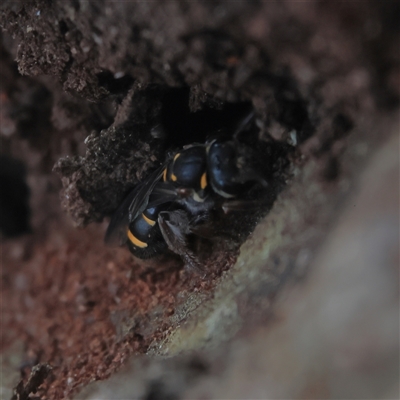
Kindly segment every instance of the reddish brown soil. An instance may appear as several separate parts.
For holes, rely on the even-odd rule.
[[[4,301],[2,305],[3,325],[2,351],[18,337],[26,344],[26,359],[21,367],[26,375],[31,367],[41,361],[49,363],[53,368],[51,377],[46,382],[41,391],[43,398],[53,399],[66,397],[81,385],[96,379],[104,379],[121,366],[131,353],[143,353],[151,342],[160,338],[172,327],[168,317],[173,314],[178,301],[182,301],[191,292],[200,290],[209,291],[216,283],[216,278],[224,268],[223,264],[205,279],[192,272],[184,271],[180,262],[173,259],[162,263],[162,269],[154,262],[156,269],[138,264],[125,249],[111,249],[103,244],[104,225],[90,227],[84,230],[76,230],[63,218],[53,218],[47,222],[48,233],[37,233],[41,239],[28,237],[6,243],[3,247],[2,292]]]

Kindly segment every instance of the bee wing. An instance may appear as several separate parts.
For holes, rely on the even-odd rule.
[[[151,197],[148,203],[148,208],[155,207],[161,204],[174,201],[179,197],[175,187],[167,182],[158,182],[151,193]]]
[[[132,202],[138,193],[140,188],[138,184],[129,194],[128,194],[122,203],[112,216],[111,220],[106,232],[104,241],[108,244],[115,245],[122,245],[126,242],[127,238],[127,231],[129,223],[129,209]]]
[[[149,198],[154,188],[161,178],[166,165],[164,163],[156,170],[144,181],[140,185],[138,191],[136,195],[129,206],[129,219],[132,221],[140,214],[145,210],[149,202]]]

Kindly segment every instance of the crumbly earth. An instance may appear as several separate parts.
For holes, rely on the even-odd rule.
[[[43,399],[67,398],[89,382],[107,378],[133,354],[144,353],[165,338],[207,300],[211,299],[237,257],[239,245],[262,215],[266,214],[287,183],[312,162],[319,172],[303,184],[312,187],[313,180],[319,184],[330,211],[339,191],[337,183],[350,179],[350,164],[342,162],[347,144],[368,115],[378,119],[399,107],[398,20],[400,9],[397,3],[314,3],[306,6],[291,1],[275,3],[267,2],[125,2],[65,0],[61,2],[35,1],[4,1],[0,7],[1,42],[0,53],[0,132],[2,160],[1,184],[8,189],[0,193],[1,229],[5,237],[2,246],[2,352],[22,342],[21,376],[26,383],[32,366],[48,362],[53,369],[37,393]],[[271,191],[264,209],[258,210],[245,228],[236,232],[242,238],[231,243],[218,240],[206,262],[206,277],[184,269],[180,259],[167,255],[145,263],[132,258],[126,250],[105,247],[102,240],[106,225],[99,223],[116,209],[126,193],[164,159],[167,151],[201,139],[212,130],[233,127],[236,119],[250,107],[255,110],[259,132],[254,148],[259,150],[260,165],[267,170]],[[285,261],[278,261],[276,292],[297,271]],[[244,326],[248,317],[257,326],[257,317],[250,312],[254,305],[248,303],[240,312]],[[259,303],[271,304],[275,291],[259,294]],[[5,219],[13,209],[11,198],[18,199],[18,218]],[[367,129],[362,134],[376,144],[378,134]],[[305,233],[319,218],[310,218],[303,222]],[[297,241],[288,225],[283,240]],[[268,244],[260,243],[254,254],[261,253]],[[241,217],[233,221],[235,229],[242,224]],[[8,239],[19,231],[24,236]]]
[[[83,384],[95,379],[104,379],[121,366],[130,354],[145,352],[150,343],[161,338],[173,327],[168,318],[183,298],[198,291],[211,292],[222,271],[227,268],[230,260],[213,260],[214,271],[209,271],[206,279],[183,270],[179,260],[168,260],[159,266],[159,262],[153,261],[154,268],[138,264],[125,249],[109,249],[102,244],[103,229],[92,227],[78,231],[69,225],[65,218],[59,217],[46,222],[50,232],[32,240],[28,237],[21,241],[4,246],[3,259],[3,280],[2,293],[7,305],[3,312],[3,332],[2,345],[4,349],[18,338],[26,343],[26,355],[21,362],[21,370],[24,374],[39,361],[50,363],[53,377],[42,389],[45,398],[62,398]]]

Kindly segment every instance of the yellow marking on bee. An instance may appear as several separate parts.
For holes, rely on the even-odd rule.
[[[142,212],[142,216],[144,220],[145,220],[148,225],[154,226],[156,223],[156,222],[150,219],[144,214]]]
[[[171,171],[170,179],[173,181],[177,181],[177,176],[172,172]],[[173,164],[181,154],[182,153],[178,153],[174,156],[173,161],[171,168],[173,171]]]
[[[165,168],[163,174],[163,181],[165,182],[167,179],[167,168]]]
[[[204,172],[201,177],[201,181],[200,183],[201,189],[205,189],[207,186],[207,176],[206,172]]]
[[[144,248],[148,246],[147,243],[141,241],[135,237],[129,229],[128,228],[127,235],[128,237],[131,242],[136,246],[140,248]]]

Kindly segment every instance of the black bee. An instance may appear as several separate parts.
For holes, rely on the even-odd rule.
[[[126,244],[131,252],[136,256],[143,259],[150,258],[168,249],[181,256],[187,265],[196,269],[201,269],[198,259],[188,245],[188,236],[198,234],[205,224],[212,222],[212,212],[218,209],[228,210],[237,208],[243,202],[232,200],[239,198],[248,188],[257,183],[265,185],[265,181],[251,168],[241,163],[239,147],[236,137],[249,123],[254,118],[252,114],[244,119],[230,140],[215,139],[202,144],[192,144],[184,147],[131,191],[113,216],[105,236],[105,241],[109,243],[117,242],[121,245]]]

